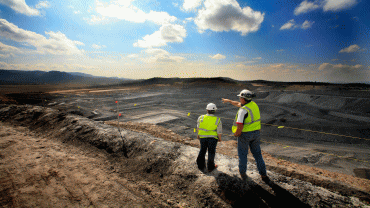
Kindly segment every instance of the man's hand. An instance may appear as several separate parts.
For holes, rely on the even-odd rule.
[[[225,103],[230,102],[232,100],[222,98],[222,102]]]
[[[242,124],[237,123],[237,129],[235,133],[234,134],[235,137],[239,137],[241,135],[243,127],[245,126]]]
[[[238,137],[242,134],[240,133],[239,133],[235,132],[234,135],[236,137]]]
[[[228,103],[232,104],[232,105],[237,107],[241,107],[241,103],[237,101],[229,100],[231,99],[226,99],[222,98],[222,102],[224,103]]]

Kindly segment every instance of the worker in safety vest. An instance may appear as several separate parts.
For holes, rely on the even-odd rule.
[[[214,162],[217,143],[218,141],[221,142],[222,126],[221,119],[213,115],[217,109],[216,104],[210,103],[206,106],[207,113],[206,115],[202,115],[198,118],[197,125],[198,134],[197,138],[200,140],[200,151],[197,158],[197,164],[199,169],[203,171],[205,168],[205,156],[208,148],[208,155],[207,168],[209,172],[213,170],[218,167]]]
[[[255,97],[255,95],[253,92],[245,89],[240,92],[237,96],[240,98],[240,102],[222,98],[223,103],[229,103],[239,108],[237,113],[232,127],[232,131],[237,139],[238,145],[239,167],[239,171],[241,176],[243,180],[247,180],[247,164],[248,146],[249,146],[257,164],[257,167],[263,181],[268,182],[269,180],[266,173],[266,168],[265,163],[262,157],[260,145],[260,132],[261,126],[260,113],[258,105],[251,99]]]

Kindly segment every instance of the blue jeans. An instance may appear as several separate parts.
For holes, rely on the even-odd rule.
[[[211,138],[200,138],[200,151],[197,158],[197,164],[199,169],[202,170],[205,168],[205,156],[208,148],[208,157],[207,166],[208,170],[213,170],[215,167],[214,159],[215,159],[216,148],[218,140],[219,139]]]
[[[247,170],[247,164],[248,146],[249,146],[257,164],[257,167],[260,175],[266,175],[266,168],[265,163],[262,157],[260,145],[260,131],[254,131],[250,132],[242,132],[242,133],[238,138],[238,146],[239,166],[239,170],[240,174],[245,174]]]

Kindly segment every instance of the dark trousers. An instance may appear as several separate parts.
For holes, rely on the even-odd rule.
[[[200,151],[197,158],[197,164],[199,169],[202,170],[205,168],[205,156],[208,148],[208,157],[207,166],[208,170],[213,170],[215,167],[214,159],[215,159],[216,148],[218,140],[219,139],[211,138],[200,138],[200,142],[201,148],[200,146]]]

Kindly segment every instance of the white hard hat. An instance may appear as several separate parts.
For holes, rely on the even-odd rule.
[[[217,110],[217,108],[215,104],[213,103],[209,103],[206,108],[206,110]]]
[[[241,91],[237,96],[250,100],[254,97],[255,97],[255,94],[253,92],[246,89],[245,89]]]

